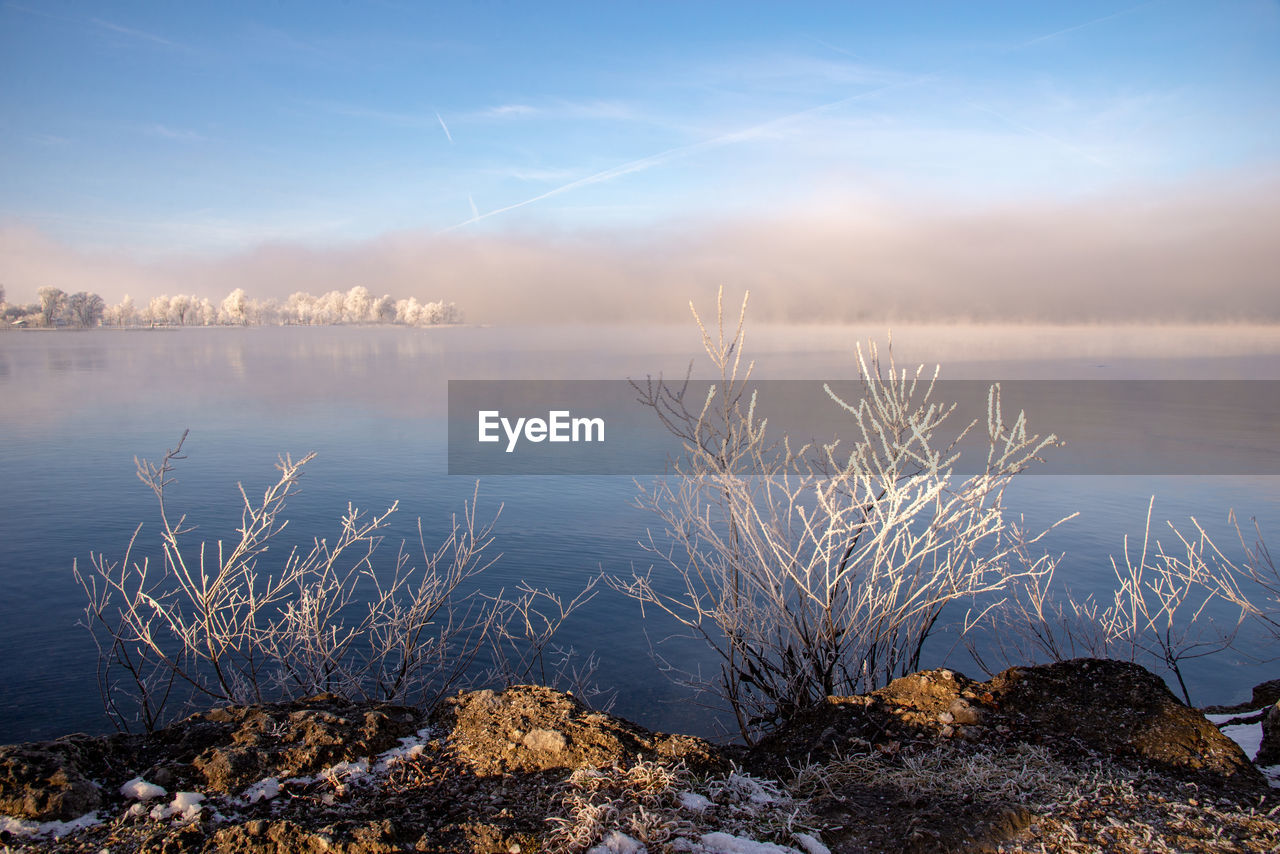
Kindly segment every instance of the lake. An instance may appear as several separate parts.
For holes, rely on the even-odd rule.
[[[448,473],[448,380],[619,380],[659,373],[682,376],[689,359],[700,354],[696,328],[619,326],[613,327],[437,328],[353,327],[7,332],[0,335],[0,574],[1,743],[108,729],[96,688],[94,645],[77,623],[84,601],[71,567],[99,550],[119,558],[139,522],[155,531],[155,499],[135,475],[135,455],[157,460],[190,428],[171,498],[211,541],[231,534],[239,520],[237,481],[252,494],[272,482],[277,454],[317,452],[291,510],[290,543],[331,534],[348,503],[373,511],[401,502],[391,538],[415,539],[417,517],[428,533],[441,532],[476,487],[476,477]],[[900,364],[942,362],[944,378],[984,380],[1280,380],[1280,330],[1244,325],[1235,327],[900,327],[892,335]],[[1217,474],[1171,474],[1154,467],[1118,476],[1058,474],[1022,477],[1007,499],[1034,527],[1080,512],[1046,539],[1047,550],[1067,553],[1059,573],[1076,591],[1105,591],[1113,580],[1108,556],[1120,553],[1124,535],[1141,536],[1149,496],[1156,494],[1156,520],[1198,518],[1225,543],[1227,509],[1258,518],[1274,549],[1280,542],[1280,477],[1266,452],[1256,468]],[[479,478],[481,516],[502,506],[496,544],[503,556],[485,581],[489,590],[510,589],[521,580],[571,593],[598,572],[624,573],[654,564],[638,543],[655,520],[634,505],[635,482],[622,475],[497,476]],[[601,681],[619,690],[615,711],[652,728],[714,735],[713,721],[658,672],[647,651],[668,627],[641,620],[638,605],[606,589],[569,623],[560,641],[601,658]],[[749,326],[747,347],[763,380],[855,378],[852,345],[883,328]],[[1191,689],[1198,703],[1235,702],[1278,668],[1232,651],[1190,665]],[[1200,437],[1206,454],[1217,444],[1276,451],[1275,433],[1240,436],[1229,429]],[[955,639],[942,635],[929,647],[936,667]],[[974,677],[982,675],[959,655],[950,663]],[[675,652],[694,664],[701,650],[686,645]],[[1033,431],[1059,430],[1029,412]],[[1263,656],[1265,650],[1248,638],[1243,651]]]

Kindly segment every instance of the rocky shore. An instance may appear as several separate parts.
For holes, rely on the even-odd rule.
[[[69,736],[55,741],[0,747],[0,839],[6,850],[100,852],[535,852],[689,852],[693,854],[998,851],[1280,851],[1280,793],[1220,726],[1249,727],[1279,696],[1234,709],[1218,709],[1212,720],[1180,703],[1158,678],[1134,664],[1084,659],[1052,665],[1010,669],[982,683],[945,669],[915,673],[866,696],[830,698],[752,748],[718,746],[690,736],[656,734],[547,688],[527,686],[457,695],[432,712],[381,704],[353,704],[328,694],[290,703],[213,709],[146,736]],[[1274,707],[1272,734],[1280,742],[1280,707]],[[1260,747],[1264,759],[1277,747],[1268,737]]]

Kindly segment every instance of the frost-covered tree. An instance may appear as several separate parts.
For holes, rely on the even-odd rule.
[[[284,305],[281,312],[282,320],[286,323],[305,325],[312,324],[315,311],[315,297],[301,290],[290,295]]]
[[[180,326],[184,325],[188,322],[192,307],[196,304],[196,298],[192,296],[180,294],[170,298],[168,309],[168,317],[170,321],[175,323]]]
[[[103,306],[101,321],[110,326],[125,326],[140,322],[184,326],[220,324],[231,325],[328,325],[346,323],[397,323],[420,326],[459,322],[462,314],[452,302],[421,302],[415,297],[398,301],[388,294],[375,298],[367,287],[357,285],[346,291],[332,290],[317,297],[305,291],[295,291],[284,301],[251,299],[243,288],[237,288],[219,303],[190,294],[156,296],[139,308],[128,295],[118,306]],[[67,296],[55,288],[42,295],[42,304],[30,308],[31,323],[53,323],[44,319],[46,296],[54,319],[64,315],[70,322],[78,322],[67,301]]]
[[[336,290],[325,293],[316,300],[315,313],[315,324],[332,324],[341,323],[345,307],[345,296],[342,292]]]
[[[45,327],[50,327],[54,325],[55,320],[65,308],[67,300],[67,296],[63,290],[53,286],[43,286],[36,291],[39,300],[40,324]]]
[[[369,319],[371,309],[373,302],[372,298],[367,288],[363,286],[354,286],[347,293],[344,300],[343,313],[343,321],[351,323],[362,323]]]
[[[395,321],[407,325],[416,325],[421,309],[420,305],[415,297],[408,297],[410,298],[398,300],[395,304]]]
[[[427,316],[427,322],[433,325],[456,323],[461,321],[461,313],[455,304],[451,302],[438,301],[425,304],[424,312]]]
[[[132,325],[138,321],[138,311],[131,296],[126,294],[118,305],[106,307],[103,318],[105,324],[117,327],[122,327]]]
[[[395,303],[396,315],[396,321],[407,325],[424,326],[460,322],[461,314],[455,304],[441,301],[423,303],[419,303],[415,296]]]
[[[195,317],[192,321],[193,325],[202,325],[207,326],[216,323],[217,319],[217,309],[208,298],[202,298],[195,310]]]
[[[242,288],[236,288],[223,300],[220,309],[220,318],[223,323],[228,324],[244,325],[248,323],[248,302],[245,292]]]
[[[272,298],[265,300],[248,300],[246,307],[247,325],[279,325],[280,309],[278,302]]]
[[[4,320],[11,322],[15,322],[20,320],[24,320],[28,323],[38,323],[39,319],[39,306],[36,302],[31,304],[7,304],[3,307],[2,312]]]
[[[389,294],[381,297],[374,301],[371,311],[372,319],[378,323],[390,323],[395,321],[396,317],[396,313],[395,302]]]
[[[102,298],[96,293],[82,291],[71,295],[68,299],[68,310],[73,321],[81,328],[92,328],[98,326],[102,318],[105,304]]]
[[[143,312],[143,317],[144,321],[152,325],[168,323],[169,308],[170,298],[166,295],[161,295],[153,298],[149,301],[147,308]]]

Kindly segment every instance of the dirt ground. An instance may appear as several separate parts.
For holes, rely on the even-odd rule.
[[[755,747],[719,746],[688,736],[655,734],[547,688],[525,686],[457,695],[430,714],[406,707],[350,703],[329,695],[287,704],[223,708],[196,715],[150,736],[84,737],[0,748],[0,812],[9,815],[0,833],[7,850],[95,852],[491,852],[580,851],[718,852],[1169,851],[1280,851],[1280,800],[1238,746],[1142,668],[1117,662],[1080,660],[1050,666],[1010,669],[983,683],[943,669],[907,676],[867,696],[834,698],[797,717]]]

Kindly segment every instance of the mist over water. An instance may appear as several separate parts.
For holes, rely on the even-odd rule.
[[[1125,187],[1088,195],[977,204],[901,193],[820,192],[747,216],[690,216],[630,227],[559,229],[522,220],[462,231],[405,230],[340,244],[269,243],[222,256],[165,255],[154,257],[72,248],[33,228],[0,223],[0,281],[27,284],[32,293],[9,293],[10,301],[34,300],[34,283],[51,284],[70,293],[88,288],[115,304],[128,292],[141,304],[158,294],[191,293],[216,301],[238,286],[254,299],[283,301],[297,289],[317,294],[363,284],[374,294],[456,302],[473,324],[687,322],[686,301],[709,306],[722,284],[752,292],[754,322],[916,324],[932,322],[1031,323],[1280,322],[1280,296],[1273,273],[1280,265],[1274,225],[1280,218],[1280,177],[1252,170],[1181,183]]]
[[[6,595],[0,598],[0,640],[5,678],[0,700],[0,742],[107,729],[95,683],[95,652],[88,634],[75,626],[84,596],[72,580],[71,563],[99,550],[118,559],[138,523],[154,535],[155,499],[134,475],[134,455],[157,459],[191,427],[171,500],[199,527],[191,537],[215,540],[232,534],[239,519],[237,481],[252,494],[272,482],[277,454],[317,452],[291,510],[288,544],[332,534],[349,501],[372,512],[401,501],[384,557],[391,562],[398,539],[416,540],[415,518],[421,517],[428,539],[440,535],[475,487],[474,479],[446,474],[447,382],[452,379],[623,379],[648,375],[683,376],[691,358],[702,368],[697,330],[684,326],[572,326],[415,329],[334,327],[0,334],[0,471],[0,567]],[[1266,326],[1178,327],[983,327],[895,326],[894,351],[900,366],[942,362],[944,379],[1280,379],[1280,331]],[[1059,572],[1075,591],[1103,590],[1112,583],[1108,555],[1120,554],[1125,533],[1140,537],[1150,494],[1157,494],[1155,520],[1197,518],[1213,533],[1224,534],[1228,508],[1259,519],[1264,535],[1280,541],[1280,477],[1054,476],[1022,478],[1009,492],[1009,503],[1034,529],[1078,510],[1082,516],[1051,534],[1045,548],[1068,554]],[[655,563],[637,544],[654,521],[630,504],[636,488],[630,477],[588,477],[485,477],[480,482],[481,516],[504,505],[496,533],[503,557],[487,578],[486,589],[511,588],[520,580],[571,593],[597,572],[626,573]],[[661,622],[642,623],[637,605],[605,590],[569,624],[561,642],[602,657],[601,681],[620,690],[617,711],[650,727],[713,734],[715,726],[648,660],[648,648],[670,632]],[[780,326],[748,324],[746,348],[760,379],[853,379],[853,344],[870,336],[885,343],[884,326]],[[1193,700],[1232,703],[1270,672],[1234,652],[1192,664]],[[664,653],[697,663],[700,648],[675,642]],[[943,633],[928,651],[940,658],[956,639]],[[1030,413],[1033,431],[1057,430]],[[954,665],[979,676],[960,656]]]

